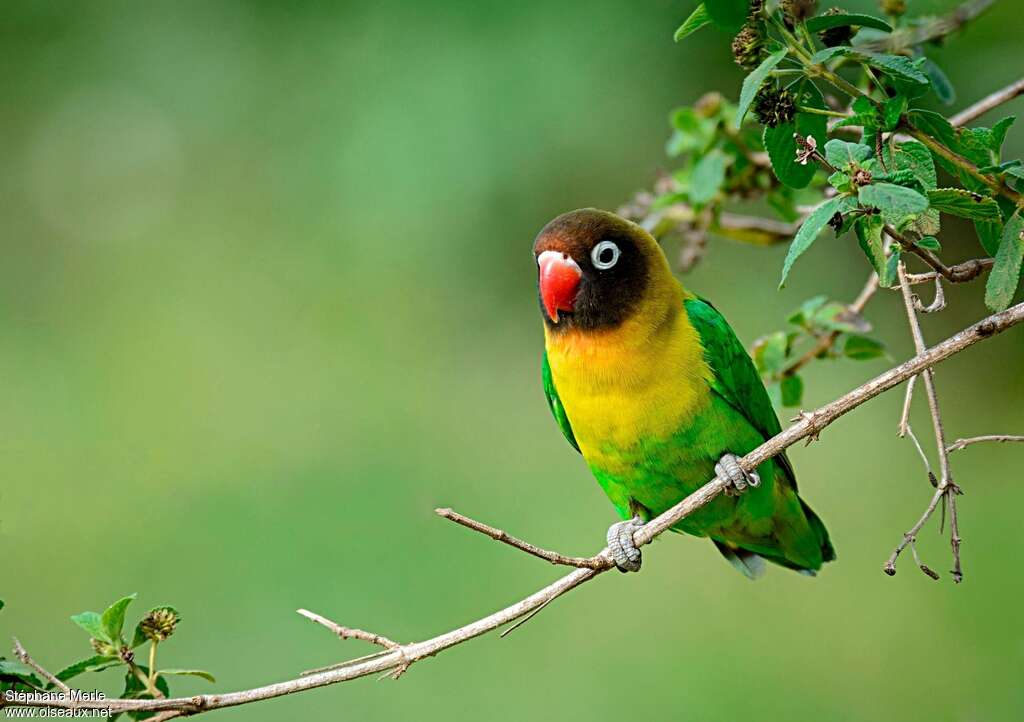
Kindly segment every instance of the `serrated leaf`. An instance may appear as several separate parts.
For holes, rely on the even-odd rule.
[[[928,200],[931,207],[945,213],[974,220],[989,221],[1001,220],[999,205],[992,198],[958,188],[944,188],[928,191]]]
[[[907,99],[901,95],[897,95],[886,100],[883,104],[883,123],[882,130],[887,131],[893,131],[898,125],[902,115],[907,110]]]
[[[916,215],[928,209],[928,199],[920,193],[912,189],[888,183],[873,183],[859,188],[858,197],[861,204],[879,209],[884,219],[891,223],[899,225],[909,216]]]
[[[896,280],[897,276],[897,270],[900,257],[900,253],[897,249],[892,249],[889,256],[883,273],[879,275],[879,282],[882,287],[892,287]]]
[[[697,6],[697,7],[675,32],[673,37],[674,42],[678,42],[699,29],[712,22],[712,18],[708,13],[703,3]]]
[[[929,58],[926,58],[921,66],[921,70],[927,75],[931,82],[932,87],[938,98],[943,104],[948,106],[955,102],[957,96],[955,89],[948,77],[940,67]]]
[[[974,225],[981,245],[989,256],[994,257],[998,251],[1003,230],[1003,222],[1001,220],[992,222],[982,221],[975,221]]]
[[[849,335],[846,339],[843,349],[843,354],[848,358],[856,360],[867,360],[885,355],[885,348],[882,343],[871,338],[859,335]]]
[[[801,226],[790,246],[784,262],[779,288],[782,288],[795,261],[808,249],[835,214],[849,209],[853,203],[853,199],[847,196],[837,196],[825,201],[815,208]]]
[[[794,373],[783,377],[780,383],[781,401],[781,405],[785,407],[795,407],[801,405],[803,397],[804,385],[800,376]]]
[[[831,15],[823,15],[808,19],[806,23],[807,30],[813,33],[835,27],[854,26],[871,28],[887,32],[892,32],[892,27],[888,23],[881,19],[870,15],[854,13],[839,13]]]
[[[747,18],[750,8],[748,0],[705,0],[704,5],[708,14],[716,24],[727,30],[736,31],[743,26]]]
[[[89,633],[91,637],[113,644],[114,642],[107,634],[103,624],[101,615],[95,612],[87,611],[72,616],[71,620],[85,631]]]
[[[1022,259],[1024,261],[1024,216],[1019,208],[1005,224],[994,264],[989,274],[986,286],[985,303],[993,311],[1002,311],[1010,305],[1020,280]]]
[[[720,189],[724,181],[727,156],[720,150],[715,149],[703,156],[695,165],[691,174],[689,195],[692,202],[697,205],[703,205],[714,197]]]
[[[924,236],[915,243],[920,248],[937,252],[941,252],[941,244],[934,236]]]
[[[863,144],[844,141],[840,139],[831,139],[825,145],[825,157],[830,164],[840,169],[845,169],[852,165],[861,163],[871,157],[873,152],[869,146]]]
[[[847,46],[839,46],[824,49],[817,52],[811,58],[811,64],[820,64],[836,57],[845,57],[855,61],[865,63],[879,70],[893,79],[900,81],[908,86],[903,89],[908,90],[911,97],[915,97],[926,90],[929,84],[929,79],[912,61],[905,56],[882,54],[857,49]]]
[[[948,148],[956,150],[958,145],[954,128],[945,117],[932,111],[915,109],[908,112],[908,118],[912,126],[932,136]]]
[[[887,260],[885,253],[882,234],[884,223],[878,214],[859,217],[854,226],[859,245],[874,269],[880,276],[884,273]]]
[[[996,123],[992,128],[990,134],[990,140],[989,147],[998,157],[1007,132],[1010,126],[1014,123],[1016,116],[1007,116]]]
[[[160,669],[160,674],[186,676],[195,676],[200,677],[212,683],[216,682],[215,677],[210,673],[202,670],[186,669]]]
[[[744,79],[742,86],[734,124],[734,128],[738,130],[741,126],[744,118],[760,88],[771,72],[787,54],[788,49],[782,49],[770,55]]]
[[[107,608],[102,616],[102,623],[108,639],[116,641],[120,639],[121,633],[123,628],[126,609],[138,595],[133,593],[116,601]]]
[[[98,655],[72,664],[59,671],[56,676],[60,680],[65,682],[85,672],[95,672],[124,664],[124,662],[119,658],[106,657]]]

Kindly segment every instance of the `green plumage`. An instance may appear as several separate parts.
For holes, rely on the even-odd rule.
[[[699,336],[705,358],[712,372],[712,378],[700,392],[708,397],[694,418],[665,438],[640,439],[626,448],[609,449],[616,463],[589,462],[592,471],[623,518],[638,514],[646,520],[664,511],[715,476],[714,465],[726,453],[745,455],[782,429],[766,391],[749,356],[724,318],[708,302],[692,297],[684,302],[685,311]],[[710,537],[730,563],[751,578],[760,572],[760,558],[797,570],[812,572],[836,557],[822,522],[799,498],[792,466],[784,453],[758,466],[762,484],[740,496],[721,495],[674,527],[675,531]],[[569,442],[579,450],[568,416],[560,401],[545,354],[543,369],[544,388],[552,413]]]

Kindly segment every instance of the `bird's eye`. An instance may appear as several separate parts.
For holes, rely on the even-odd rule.
[[[612,268],[617,262],[621,253],[619,247],[612,241],[605,240],[597,244],[593,249],[591,253],[591,259],[594,266],[600,270],[606,270]]]

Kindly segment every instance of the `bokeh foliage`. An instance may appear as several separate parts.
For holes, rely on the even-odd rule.
[[[363,651],[356,642],[339,642],[293,613],[301,605],[403,641],[436,633],[518,598],[558,572],[437,520],[429,509],[448,504],[546,545],[579,554],[595,550],[612,515],[605,498],[549,419],[539,387],[540,327],[528,246],[546,219],[573,206],[617,207],[662,164],[667,111],[714,89],[738,88],[745,72],[732,64],[727,37],[706,29],[673,46],[671,34],[691,8],[683,3],[427,3],[406,1],[339,5],[224,2],[8,3],[0,27],[5,75],[0,183],[5,201],[0,289],[1,457],[0,536],[4,559],[0,637],[15,634],[51,668],[81,656],[83,639],[67,617],[139,590],[142,609],[172,600],[189,625],[166,651],[167,665],[208,667],[225,690],[265,683]],[[894,438],[900,399],[890,395],[838,423],[794,459],[802,489],[831,527],[840,560],[815,581],[777,572],[752,585],[723,564],[705,542],[673,537],[655,545],[637,578],[608,577],[560,601],[507,639],[478,639],[393,683],[368,680],[219,714],[226,719],[486,718],[665,716],[670,709],[691,718],[1012,719],[1024,702],[1016,671],[1024,652],[1024,626],[1010,610],[1023,589],[1015,570],[1021,491],[1018,448],[970,448],[953,458],[963,501],[965,584],[935,584],[911,572],[888,579],[879,567],[931,490],[911,446]],[[718,242],[684,282],[715,302],[749,343],[810,297],[853,298],[863,281],[864,254],[849,236],[844,243],[819,239],[781,293],[775,289],[785,250]],[[951,437],[1021,428],[1020,334],[1011,332],[950,361],[936,373]],[[966,103],[1002,85],[1019,73],[1016,4],[1002,2],[934,55]],[[821,403],[885,367],[882,359],[809,369],[804,405]],[[884,295],[866,313],[896,359],[910,353],[898,298]],[[983,301],[977,287],[950,290],[951,308],[924,328],[933,340],[978,317]],[[952,220],[944,230],[943,251],[966,259],[977,252],[973,226]],[[110,694],[121,692],[123,676],[108,671],[93,677]],[[174,691],[207,692],[208,682],[184,678]],[[1022,143],[1011,134],[1003,150],[1018,158]],[[922,546],[946,554],[937,533]],[[948,10],[951,2],[910,4]]]

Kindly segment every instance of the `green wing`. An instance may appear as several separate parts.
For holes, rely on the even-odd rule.
[[[543,355],[542,368],[543,388],[550,409],[563,434],[569,442],[576,450],[580,451],[569,421],[554,385],[548,360],[545,351]]]
[[[753,427],[767,440],[781,431],[781,426],[762,381],[750,357],[723,316],[707,301],[695,297],[685,301],[684,305],[691,321],[699,333],[706,357],[714,375],[711,385],[714,391],[744,416]],[[795,476],[789,460],[784,453],[775,457],[791,482],[796,487]]]

